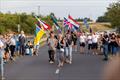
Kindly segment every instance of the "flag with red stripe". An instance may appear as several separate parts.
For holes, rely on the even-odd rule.
[[[45,30],[50,30],[51,28],[51,26],[46,23],[38,18],[36,16],[36,18],[38,21],[39,27],[44,29]]]
[[[69,21],[74,27],[75,29],[79,29],[79,23],[75,20],[69,15],[68,17]]]

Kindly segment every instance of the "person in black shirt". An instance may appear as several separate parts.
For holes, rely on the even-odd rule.
[[[73,45],[75,51],[77,51],[77,32],[73,32],[75,33],[72,33]]]
[[[112,55],[115,55],[117,53],[117,49],[118,45],[117,43],[115,34],[112,34],[111,38],[110,39],[111,49]]]
[[[108,48],[108,53],[111,54],[112,52],[111,45],[112,47],[110,40],[112,36],[111,32],[109,35],[109,39]]]
[[[104,59],[104,60],[108,60],[108,48],[109,38],[107,34],[107,32],[105,32],[102,40],[103,46],[103,53],[105,58]]]
[[[25,46],[26,38],[24,32],[25,31],[21,31],[21,35],[20,33],[19,37],[20,49],[20,55],[23,56],[25,55]]]
[[[66,43],[65,48],[65,61],[70,64],[72,64],[72,52],[73,40],[71,35],[71,31],[70,33],[69,29],[65,35],[65,45]]]
[[[64,54],[65,42],[64,38],[61,33],[60,35],[59,33],[57,43],[57,48],[56,46],[57,50],[57,57],[58,63],[58,67],[62,67],[64,63]]]

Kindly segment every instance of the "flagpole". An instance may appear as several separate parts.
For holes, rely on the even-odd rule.
[[[1,6],[2,8],[1,4],[2,4],[1,0],[0,1],[0,13],[2,13],[2,9]]]
[[[63,26],[62,26],[64,31],[63,32],[64,37],[65,35],[65,31],[64,20],[63,21]]]

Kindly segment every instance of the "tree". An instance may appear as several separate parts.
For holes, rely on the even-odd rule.
[[[24,13],[18,13],[20,14],[17,13],[13,14],[9,12],[10,13],[2,13],[1,11],[0,16],[0,33],[4,33],[3,34],[9,30],[15,32],[17,32],[18,24],[20,24],[21,28],[21,30],[25,31],[25,33],[30,34],[34,34],[35,28],[35,24],[37,21],[34,17],[35,13],[28,14]],[[52,19],[51,21],[50,15],[46,15],[48,16],[40,16],[40,20],[41,19],[47,23],[48,24],[52,26],[53,24]]]
[[[95,21],[98,22],[110,22],[110,20],[105,16],[102,16],[98,17],[99,18]]]
[[[89,18],[85,17],[85,18],[78,18],[74,20],[83,22],[85,20],[83,19],[87,19],[88,22],[92,22],[93,20]]]
[[[112,25],[112,27],[117,27],[118,28],[119,27],[120,29],[120,1],[118,1],[118,2],[110,4],[110,5],[107,9],[107,13],[106,11],[105,15],[110,21]]]
[[[41,18],[41,19],[51,26],[53,25],[53,23],[51,19],[50,15],[48,15],[46,16]]]

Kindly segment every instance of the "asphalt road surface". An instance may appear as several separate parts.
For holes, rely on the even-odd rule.
[[[102,74],[103,69],[106,62],[102,61],[102,56],[98,55],[94,55],[80,54],[78,51],[77,53],[73,52],[73,63],[71,64],[65,64],[63,68],[61,68],[59,74],[55,74],[56,68],[57,70],[57,65],[55,64],[50,64],[48,63],[48,59],[47,46],[40,48],[39,52],[39,56],[26,56],[18,58],[17,58],[15,62],[10,62],[6,64],[5,65],[5,76],[6,80],[101,80]]]

